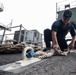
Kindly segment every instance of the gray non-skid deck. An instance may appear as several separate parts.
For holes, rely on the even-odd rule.
[[[50,58],[44,59],[40,61],[30,65],[23,67],[20,68],[15,70],[9,71],[11,72],[0,71],[0,75],[76,75],[76,54],[75,53],[72,53],[68,54],[68,56],[54,56]],[[16,57],[15,59],[17,59]]]
[[[10,63],[23,59],[22,58],[21,56],[23,55],[21,53],[18,53],[14,54],[0,54],[0,66]]]

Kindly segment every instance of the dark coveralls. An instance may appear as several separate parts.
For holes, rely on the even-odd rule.
[[[63,20],[57,20],[59,21],[55,21],[52,26],[52,30],[48,29],[45,29],[44,32],[44,40],[46,44],[46,47],[49,48],[51,47],[50,41],[52,41],[52,33],[51,35],[52,31],[58,32],[57,33],[57,37],[58,43],[60,47],[60,48],[63,52],[65,48],[66,50],[68,46],[67,44],[67,40],[66,42],[65,37],[69,31],[72,37],[75,36],[75,29],[73,25],[71,24],[73,23],[68,23],[65,27],[64,25],[62,21]]]

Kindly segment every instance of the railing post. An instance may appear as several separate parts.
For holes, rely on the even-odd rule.
[[[6,29],[5,28],[1,39],[0,45],[1,44],[2,44],[5,34]]]
[[[18,43],[20,43],[21,39],[21,33],[22,23],[20,26],[19,36]]]

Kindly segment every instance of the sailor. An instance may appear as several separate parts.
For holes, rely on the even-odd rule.
[[[55,21],[52,25],[52,38],[54,46],[53,44],[53,46],[54,50],[58,50],[61,49],[63,51],[68,48],[72,49],[73,47],[74,49],[75,37],[75,28],[71,22],[70,21],[72,16],[72,12],[69,10],[65,10],[63,14],[62,19]],[[67,40],[66,42],[65,37],[68,33],[69,31],[72,37],[71,41],[69,45],[67,45]]]

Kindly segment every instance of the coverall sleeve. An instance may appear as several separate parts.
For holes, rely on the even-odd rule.
[[[52,31],[58,32],[58,25],[55,21],[52,25]]]
[[[70,33],[72,37],[76,35],[75,29],[74,26],[71,26],[71,30]]]

